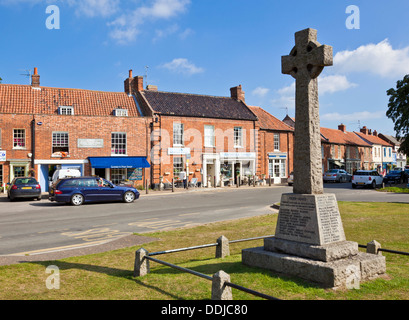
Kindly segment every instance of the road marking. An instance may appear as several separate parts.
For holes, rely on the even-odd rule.
[[[185,222],[178,220],[159,220],[158,218],[154,218],[152,219],[148,219],[136,222],[130,223],[127,225],[134,226],[156,230],[160,229],[163,230],[170,228],[181,227],[191,226],[196,224],[190,221],[185,221]]]
[[[101,244],[102,244],[108,241],[104,240],[105,241],[98,241],[79,244],[73,245],[64,246],[38,250],[23,252],[6,255],[9,256],[27,256],[36,255],[61,251],[67,250],[74,249],[89,247]]]
[[[133,234],[130,232],[122,232],[118,230],[112,230],[109,228],[93,228],[95,229],[84,230],[86,231],[73,232],[69,232],[61,233],[61,235],[71,237],[76,239],[80,239],[87,242],[97,241],[112,240],[128,235]]]
[[[184,214],[180,214],[177,216],[184,217],[182,216],[187,216],[200,215],[200,212],[195,212],[197,213],[190,213]]]

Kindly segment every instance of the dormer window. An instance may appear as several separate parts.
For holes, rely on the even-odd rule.
[[[74,115],[74,108],[71,106],[60,106],[58,109],[58,114],[61,115]]]
[[[127,117],[128,115],[128,110],[126,109],[118,108],[114,110],[113,115],[119,117]]]

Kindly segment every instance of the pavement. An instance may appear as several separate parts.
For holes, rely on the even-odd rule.
[[[19,264],[19,263],[39,261],[49,261],[62,259],[71,257],[87,255],[99,253],[136,246],[139,247],[143,245],[158,240],[155,238],[147,237],[136,235],[129,235],[118,239],[109,241],[101,244],[88,246],[82,246],[79,248],[72,248],[66,249],[62,248],[53,252],[49,252],[38,254],[30,254],[29,256],[13,255],[6,255],[0,256],[0,266],[5,265]],[[146,197],[165,196],[169,196],[184,193],[211,192],[217,192],[232,191],[236,189],[254,188],[272,188],[278,186],[283,186],[284,184],[273,185],[269,186],[268,184],[264,186],[241,186],[238,188],[236,186],[232,187],[216,188],[191,188],[187,189],[181,188],[175,188],[173,193],[171,189],[165,190],[149,190],[147,194],[145,190],[140,191],[142,197]],[[0,193],[0,202],[5,202],[9,201],[4,193]],[[43,200],[48,199],[48,193],[43,193],[42,196]]]

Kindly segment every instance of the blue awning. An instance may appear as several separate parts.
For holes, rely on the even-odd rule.
[[[117,169],[138,168],[149,168],[150,166],[146,158],[147,157],[88,157],[92,168],[100,169],[105,168]]]

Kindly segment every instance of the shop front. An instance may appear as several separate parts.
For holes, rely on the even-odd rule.
[[[84,165],[88,163],[88,160],[59,160],[55,159],[53,160],[35,160],[35,164],[37,168],[38,176],[38,181],[40,185],[43,192],[49,192],[49,185],[53,175],[56,170],[61,169],[76,169],[80,171],[83,176],[85,171]]]
[[[279,184],[283,182],[282,180],[287,178],[287,154],[285,153],[270,153],[269,155],[268,153],[269,165],[269,177],[271,177],[274,184]]]
[[[99,176],[108,180],[117,185],[129,182],[133,184],[138,184],[143,185],[144,173],[144,169],[150,167],[146,157],[88,157],[91,167],[91,175]]]
[[[229,152],[227,153],[220,153],[220,182],[223,186],[232,185],[236,185],[237,181],[240,181],[240,184],[246,183],[251,177],[255,175],[256,171],[256,153],[250,152]]]

